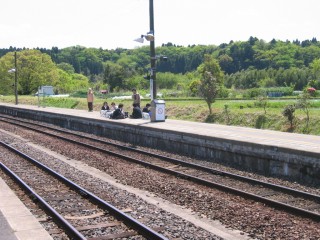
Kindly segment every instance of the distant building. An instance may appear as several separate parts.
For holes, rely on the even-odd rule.
[[[55,95],[54,92],[53,86],[41,86],[39,90],[35,95],[37,96],[39,94],[41,96],[48,96]]]

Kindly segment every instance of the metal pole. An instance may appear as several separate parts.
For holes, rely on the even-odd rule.
[[[40,85],[38,88],[38,107],[40,107]]]
[[[150,85],[152,88],[151,100],[153,100],[157,98],[156,85],[156,61],[155,46],[155,42],[153,37],[153,40],[150,41],[150,54],[151,68]],[[154,21],[153,0],[149,0],[149,7],[150,25],[150,33],[154,35]]]
[[[15,93],[15,104],[18,105],[18,88],[17,83],[18,85],[17,80],[17,53],[16,50],[14,54],[15,68],[15,82],[14,87],[15,85],[14,89]]]

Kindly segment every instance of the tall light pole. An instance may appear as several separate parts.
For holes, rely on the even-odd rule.
[[[148,35],[143,35],[142,34],[140,38],[138,38],[134,40],[143,44],[144,38],[148,41],[150,41],[150,61],[151,65],[150,76],[146,76],[145,79],[149,79],[150,81],[150,86],[151,108],[151,114],[150,118],[151,122],[165,121],[166,117],[165,112],[165,104],[164,100],[157,100],[156,79],[156,63],[157,57],[155,53],[155,48],[154,25],[154,13],[153,0],[149,0],[149,7],[150,27],[150,31],[146,34]],[[167,57],[163,56],[161,56],[157,58],[159,58],[165,61],[166,61]]]
[[[14,89],[15,93],[15,104],[18,105],[18,88],[17,84],[18,86],[17,79],[17,54],[16,50],[14,54],[15,68],[15,73],[14,71],[15,75],[15,82],[14,87],[15,85]]]
[[[18,105],[18,88],[17,73],[17,53],[15,50],[14,55],[14,66],[16,66],[8,71],[9,73],[13,73],[15,74],[14,78],[15,78],[14,88],[15,96],[15,104]]]
[[[155,48],[154,29],[154,13],[153,0],[149,0],[149,9],[150,25],[150,29],[149,33],[152,34],[153,34],[153,39],[150,40],[150,60],[151,65],[150,82],[150,89],[152,90],[151,95],[151,100],[153,100],[157,98],[156,83],[156,59]]]

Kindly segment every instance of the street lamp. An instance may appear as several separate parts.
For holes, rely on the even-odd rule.
[[[156,81],[156,61],[159,57],[156,56],[155,51],[155,47],[154,26],[154,13],[153,0],[149,0],[149,13],[150,25],[150,29],[147,35],[143,35],[142,34],[140,38],[135,39],[135,41],[142,43],[143,43],[144,39],[145,39],[150,42],[150,62],[151,66],[150,71],[150,75],[146,78],[150,79],[150,96],[152,101],[151,102],[151,122],[164,121],[165,121],[165,104],[164,100],[157,100]],[[168,58],[164,57],[160,57],[160,59],[162,59],[166,60]]]
[[[155,50],[154,31],[154,13],[153,0],[149,0],[149,11],[150,25],[150,29],[149,34],[152,34],[153,37],[148,39],[150,39],[150,61],[151,65],[150,84],[150,89],[152,89],[152,94],[151,99],[153,100],[157,98],[156,83],[156,57]]]
[[[14,55],[14,61],[15,67],[9,70],[8,72],[10,73],[14,73],[15,75],[14,91],[15,93],[15,104],[18,105],[18,90],[17,86],[18,88],[17,84],[18,86],[17,77],[17,53],[15,50]]]
[[[153,4],[153,0],[149,0],[149,6],[150,26],[150,31],[145,35],[141,35],[141,37],[133,40],[138,42],[143,43],[145,39],[150,42],[150,61],[151,65],[150,74],[150,92],[151,100],[153,100],[157,97],[156,88],[156,62],[155,47],[154,28],[154,17]]]

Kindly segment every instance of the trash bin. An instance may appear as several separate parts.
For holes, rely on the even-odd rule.
[[[155,99],[151,101],[151,122],[158,122],[165,121],[165,101],[163,100],[159,100]]]

